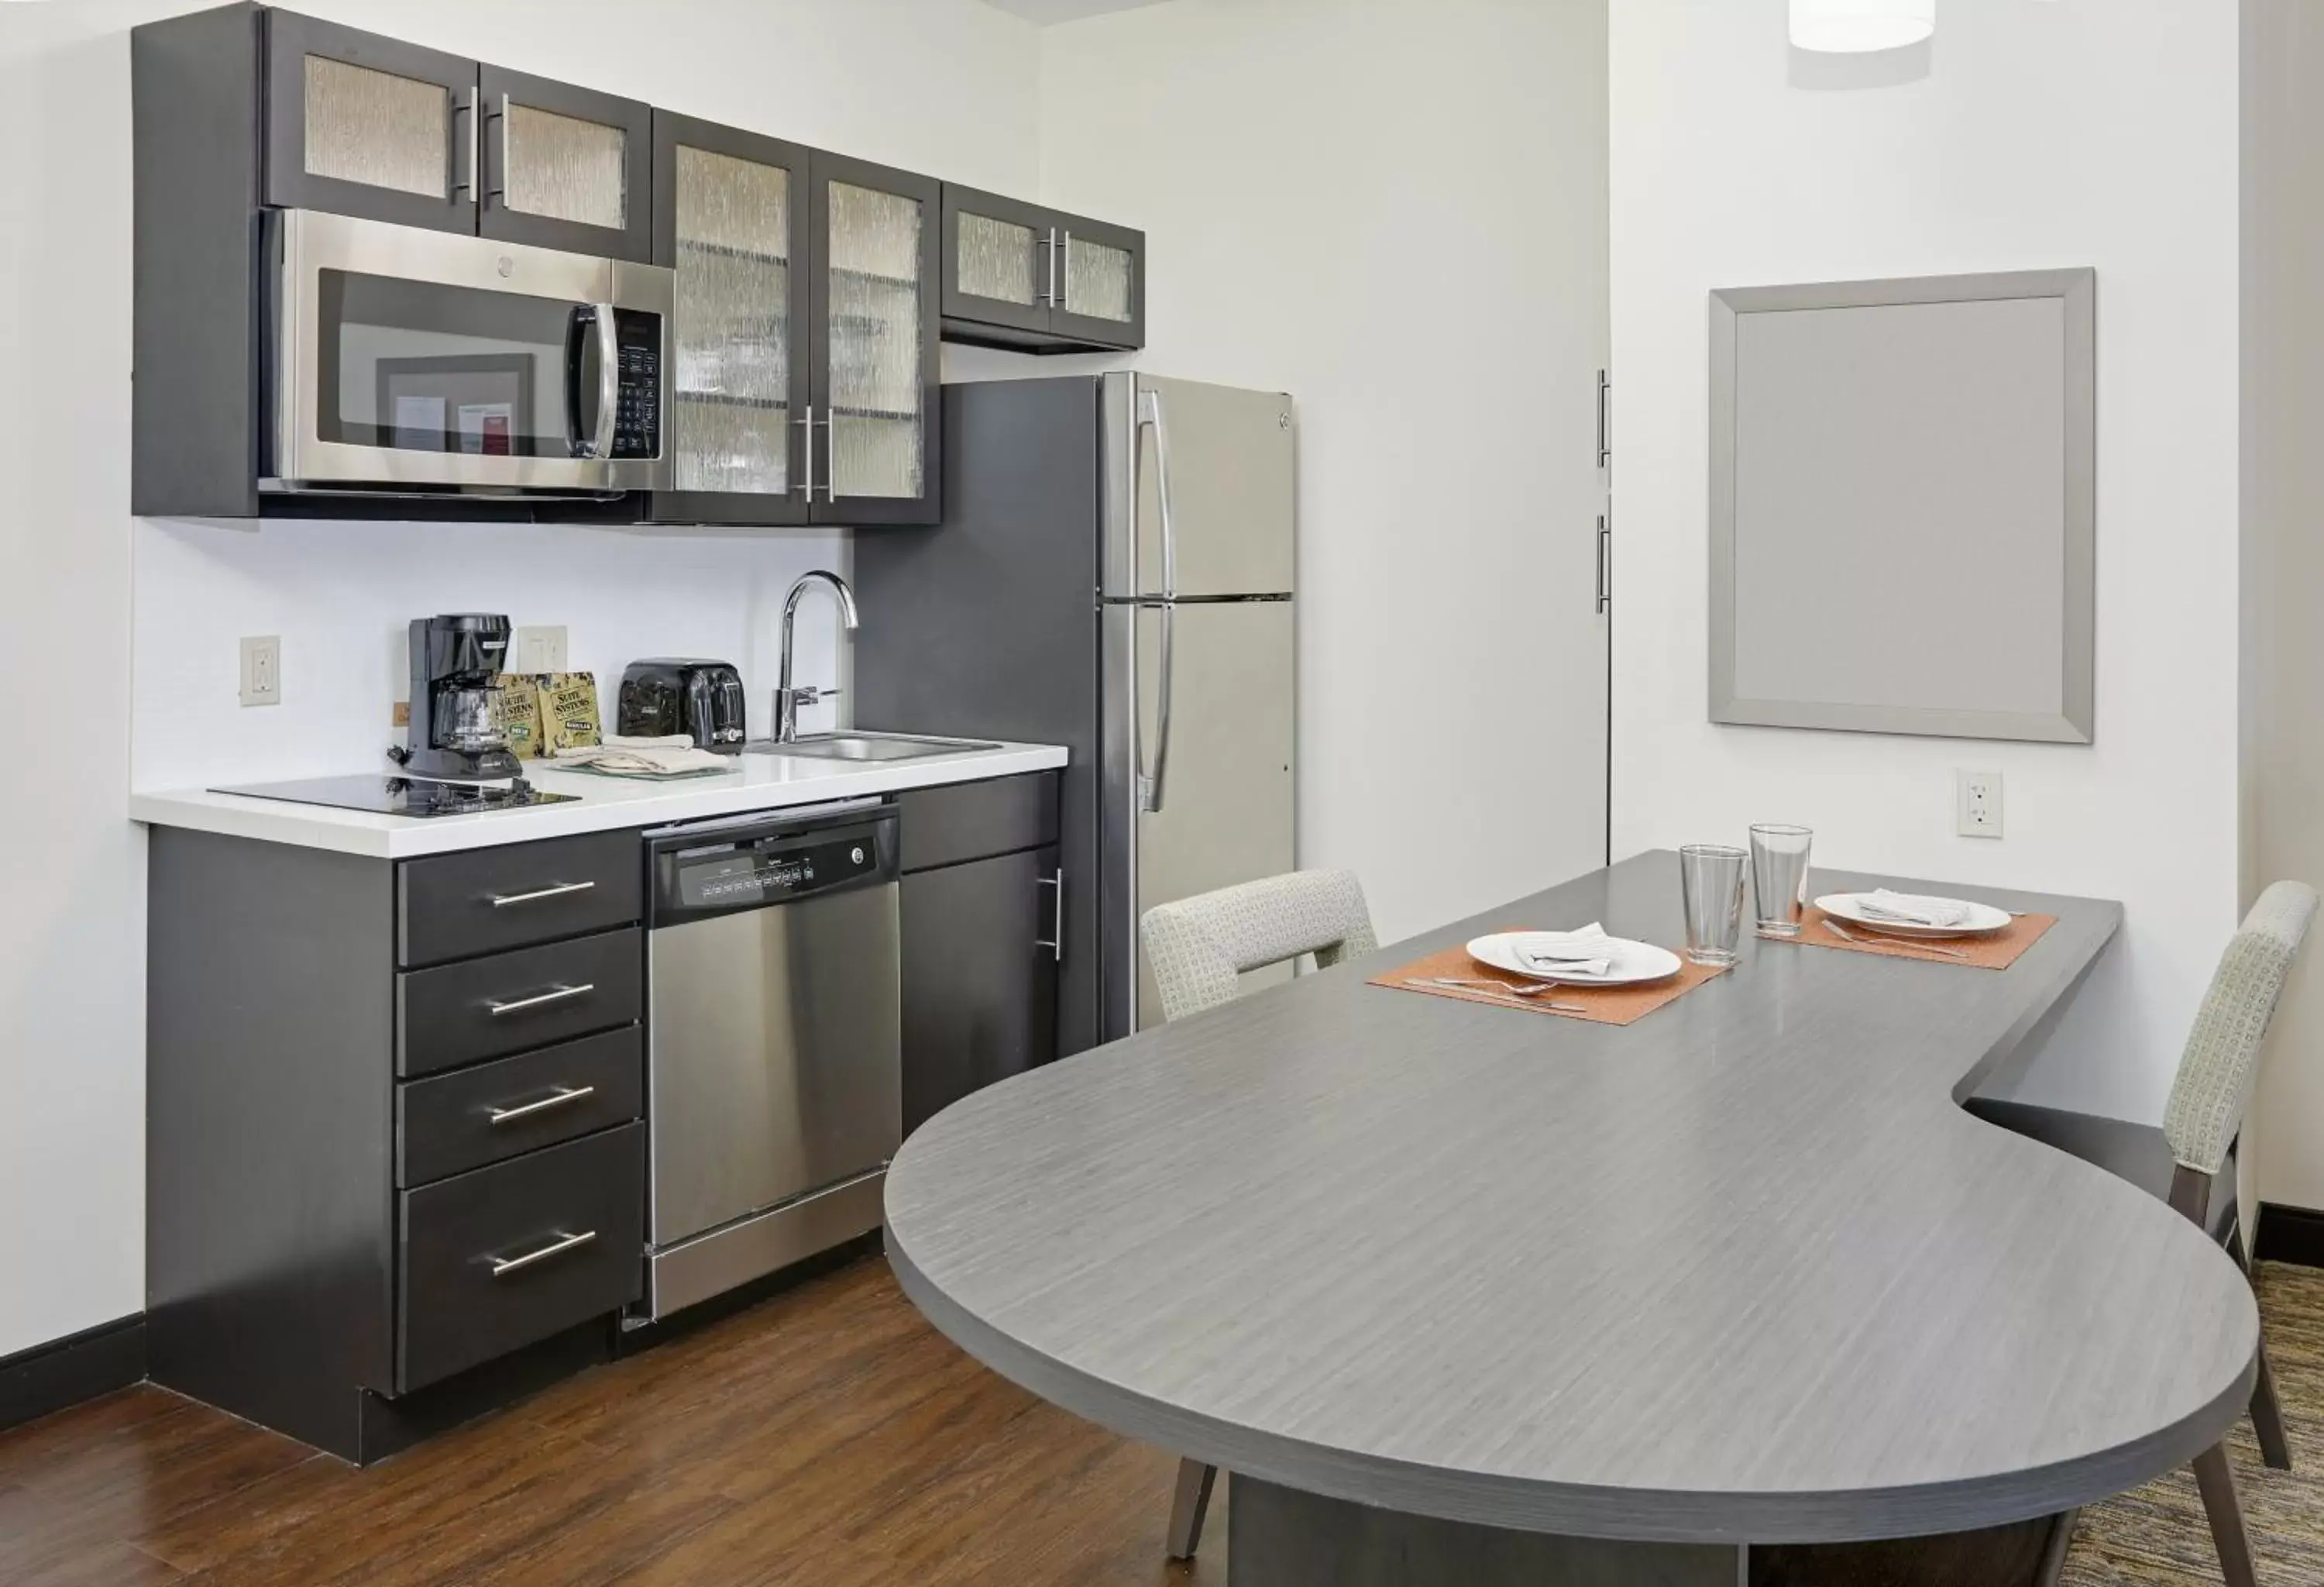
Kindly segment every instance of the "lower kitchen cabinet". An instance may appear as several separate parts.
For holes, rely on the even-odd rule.
[[[1056,1056],[1059,849],[1051,845],[904,876],[901,886],[903,983],[904,1129],[907,1135],[952,1103],[988,1084],[1050,1060]]]
[[[147,1348],[152,1379],[361,1464],[612,1353],[616,1315],[641,1294],[645,1159],[641,855],[635,833],[563,838],[398,862],[161,826],[148,840]]]
[[[1056,1057],[1059,975],[1065,912],[1076,906],[1072,881],[1061,869],[1058,833],[1059,778],[1046,772],[908,792],[900,797],[903,1125],[907,1136],[927,1118],[983,1086]]]

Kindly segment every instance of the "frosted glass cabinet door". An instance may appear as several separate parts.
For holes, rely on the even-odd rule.
[[[1046,338],[1056,285],[1052,247],[1056,231],[1051,212],[1031,204],[945,183],[943,206],[943,313],[947,332],[956,335],[969,328],[972,338],[1014,346],[1030,340],[1001,334],[988,337],[974,336],[975,330],[1019,331]]]
[[[819,152],[813,156],[813,221],[816,255],[814,353],[817,377],[814,420],[814,515],[818,521],[854,524],[936,522],[939,512],[941,466],[937,421],[941,187],[933,180]]]
[[[1144,309],[1145,244],[1142,233],[1084,217],[1059,216],[1057,238],[1058,287],[1051,321],[1052,332],[1060,339],[1097,346],[1139,347],[1145,341]]]
[[[441,230],[473,233],[475,224],[473,127],[479,97],[476,62],[290,13],[269,11],[265,15],[268,69],[264,201],[272,206],[328,211]]]
[[[669,408],[676,494],[655,503],[655,517],[663,521],[775,524],[806,521],[806,414],[813,392],[811,361],[800,344],[806,328],[807,150],[771,138],[658,111],[655,119],[655,261],[673,267],[676,277]]]
[[[644,263],[653,257],[652,111],[646,104],[487,65],[479,68],[484,172],[480,233],[524,245]]]

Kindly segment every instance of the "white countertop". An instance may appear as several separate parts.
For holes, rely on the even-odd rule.
[[[132,793],[129,814],[136,821],[393,860],[618,828],[659,826],[1062,768],[1068,753],[1060,746],[1004,743],[996,747],[874,764],[766,754],[740,755],[735,771],[669,783],[528,767],[526,777],[543,791],[580,796],[575,802],[435,817],[411,817],[193,789]]]

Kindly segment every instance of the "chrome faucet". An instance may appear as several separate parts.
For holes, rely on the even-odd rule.
[[[848,583],[834,572],[819,569],[804,574],[791,587],[784,603],[780,640],[779,683],[777,693],[777,743],[795,743],[798,734],[798,711],[801,706],[814,706],[842,692],[838,688],[793,687],[794,620],[803,595],[817,582],[828,586],[837,601],[844,631],[853,634],[860,626],[857,604]]]

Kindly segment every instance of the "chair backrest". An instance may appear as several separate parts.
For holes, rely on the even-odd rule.
[[[1231,1001],[1238,995],[1240,973],[1313,953],[1319,966],[1330,966],[1347,955],[1367,954],[1378,946],[1360,883],[1351,871],[1319,869],[1271,877],[1153,908],[1142,917],[1141,934],[1167,1020],[1179,1019]]]
[[[2263,892],[2228,945],[2201,1004],[2181,1060],[2164,1118],[2164,1134],[2178,1165],[2205,1174],[2218,1174],[2236,1134],[2256,1079],[2261,1046],[2292,964],[2319,907],[2317,891],[2300,881],[2277,881]]]

